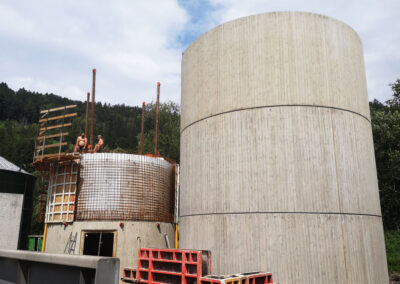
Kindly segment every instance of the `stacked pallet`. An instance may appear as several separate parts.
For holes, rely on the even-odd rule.
[[[177,284],[273,284],[272,274],[264,272],[254,272],[221,276],[211,275],[211,255],[210,251],[198,250],[162,249],[153,249],[145,248],[139,250],[139,259],[137,268],[129,267],[124,269],[122,281],[126,283],[137,283],[158,284],[162,283]]]

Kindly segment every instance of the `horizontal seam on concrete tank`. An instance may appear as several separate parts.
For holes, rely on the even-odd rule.
[[[365,116],[361,114],[354,111],[336,107],[325,106],[319,105],[314,105],[294,104],[289,104],[285,105],[272,105],[260,106],[245,108],[241,108],[227,111],[212,115],[199,119],[189,124],[182,129],[181,132],[182,133],[189,127],[199,122],[213,117],[230,113],[235,112],[254,109],[266,108],[285,107],[309,107],[324,108],[338,110],[349,112],[360,116],[365,119],[370,123],[370,120]]]
[[[292,212],[288,211],[264,212],[254,212],[248,211],[250,212],[224,212],[202,213],[182,215],[178,216],[180,217],[191,217],[195,216],[216,215],[236,215],[257,214],[298,214],[319,215],[343,215],[362,216],[366,216],[382,218],[382,217],[383,216],[374,214],[356,213],[350,213],[328,212]]]

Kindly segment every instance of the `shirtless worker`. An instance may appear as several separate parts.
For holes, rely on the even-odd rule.
[[[81,133],[81,135],[77,137],[76,145],[74,149],[74,152],[77,152],[82,153],[85,149],[86,151],[87,143],[87,138],[85,137],[85,133]]]
[[[97,136],[98,142],[95,146],[94,151],[94,153],[101,152],[102,152],[104,145],[104,141],[101,135],[99,135]]]

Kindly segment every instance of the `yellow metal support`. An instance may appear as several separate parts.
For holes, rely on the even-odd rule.
[[[178,224],[175,224],[175,249],[178,249],[179,248],[178,241]]]
[[[43,238],[42,246],[41,251],[42,252],[46,251],[45,250],[47,235],[47,223],[45,223]]]

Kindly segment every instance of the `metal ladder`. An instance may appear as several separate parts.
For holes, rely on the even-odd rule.
[[[76,232],[74,237],[72,237],[72,232],[71,232],[65,248],[64,251],[64,253],[72,254],[74,254],[75,250],[76,243],[77,239],[77,232]]]

